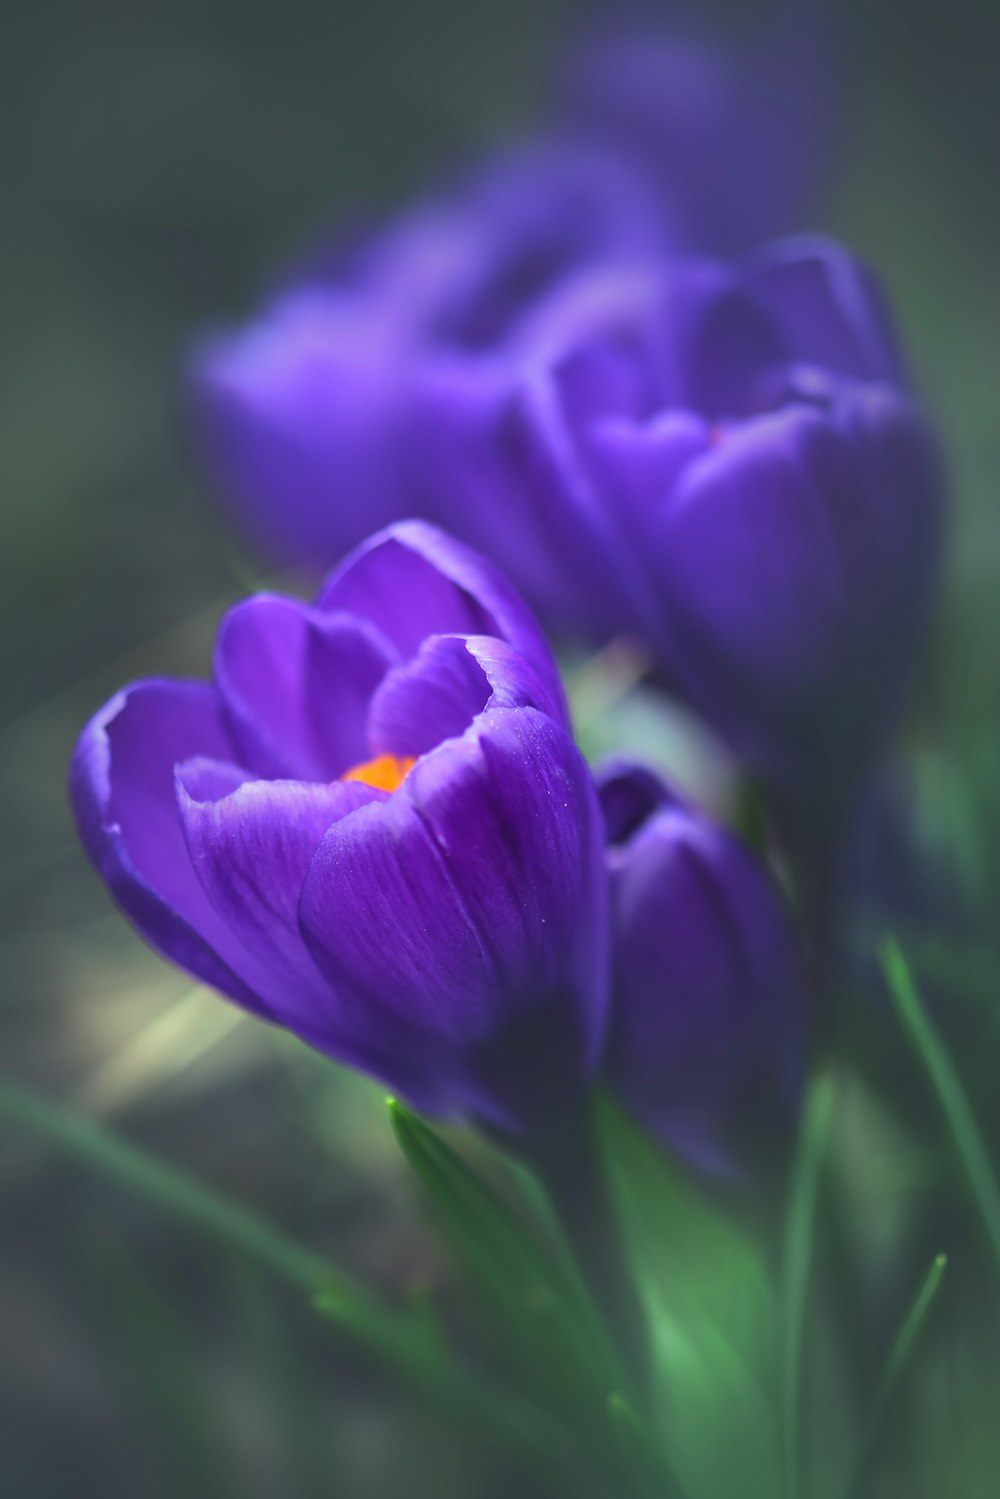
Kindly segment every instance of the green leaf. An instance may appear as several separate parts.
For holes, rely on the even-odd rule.
[[[1000,1188],[960,1078],[942,1041],[923,1007],[904,956],[894,940],[888,939],[883,946],[881,956],[883,970],[905,1030],[916,1054],[926,1071],[948,1125],[957,1156],[965,1174],[970,1193],[978,1209],[992,1250],[1000,1270]]]
[[[936,1256],[895,1339],[877,1389],[864,1441],[854,1466],[847,1490],[848,1499],[860,1492],[874,1460],[896,1392],[909,1367],[917,1344],[947,1267],[947,1256],[943,1253]]]
[[[251,1265],[242,1262],[233,1264],[227,1285],[240,1338],[241,1362],[258,1401],[261,1414],[275,1440],[283,1483],[296,1495],[313,1496],[339,1492],[344,1488],[344,1463],[340,1444],[339,1413],[332,1412],[324,1378],[316,1379],[317,1367],[306,1362],[300,1349],[292,1339],[273,1285]]]
[[[93,1120],[48,1098],[6,1083],[0,1086],[0,1116],[66,1150],[109,1177],[198,1224],[231,1246],[239,1249],[301,1289],[312,1291],[329,1282],[339,1284],[346,1280],[318,1255],[291,1243],[252,1213],[172,1165],[129,1143]]]
[[[773,1499],[779,1488],[779,1449],[772,1394],[776,1313],[760,1253],[740,1229],[717,1210],[681,1168],[607,1100],[600,1101],[598,1127],[622,1232],[648,1321],[652,1346],[655,1418],[665,1464],[690,1499]]]
[[[882,1410],[889,1403],[909,1364],[933,1301],[936,1296],[948,1263],[948,1256],[941,1252],[935,1258],[896,1338],[880,1382],[877,1398],[877,1407]]]
[[[0,1085],[0,1115],[74,1154],[90,1166],[204,1230],[212,1237],[308,1294],[324,1293],[327,1314],[337,1314],[342,1326],[363,1342],[408,1363],[413,1349],[426,1346],[424,1337],[416,1338],[407,1319],[386,1308],[362,1286],[314,1252],[292,1242],[248,1210],[175,1167],[124,1140],[102,1126],[43,1097],[9,1085]]]
[[[405,1157],[427,1191],[438,1225],[477,1294],[477,1309],[486,1314],[494,1342],[522,1381],[553,1408],[574,1413],[604,1411],[607,1392],[622,1378],[617,1357],[597,1311],[581,1281],[564,1261],[550,1254],[502,1200],[425,1122],[392,1098],[388,1103],[391,1125]]]
[[[606,1499],[606,1476],[587,1465],[586,1457],[565,1431],[513,1393],[459,1362],[438,1340],[429,1336],[426,1309],[416,1308],[412,1316],[395,1313],[317,1254],[293,1243],[249,1211],[153,1155],[122,1140],[102,1126],[47,1099],[11,1085],[0,1085],[0,1117],[66,1150],[91,1167],[193,1223],[224,1245],[311,1295],[315,1308],[400,1376],[409,1394],[454,1419],[458,1416],[477,1433],[490,1434],[503,1448],[516,1450],[550,1476],[554,1492],[590,1499]]]
[[[833,1077],[822,1073],[813,1080],[808,1093],[799,1144],[793,1168],[786,1225],[782,1286],[781,1380],[784,1490],[787,1499],[795,1499],[800,1490],[802,1350],[819,1186],[831,1130],[835,1093]]]
[[[650,1434],[625,1396],[616,1390],[608,1398],[608,1408],[611,1422],[620,1447],[623,1465],[629,1476],[629,1492],[635,1494],[638,1499],[670,1499],[679,1492],[669,1478],[663,1475]]]
[[[146,1426],[156,1462],[168,1467],[176,1491],[194,1499],[235,1499],[241,1492],[235,1446],[225,1421],[219,1419],[218,1390],[193,1329],[152,1281],[125,1245],[106,1241],[101,1244],[99,1267],[101,1303],[122,1350],[123,1418],[130,1424],[137,1419]]]

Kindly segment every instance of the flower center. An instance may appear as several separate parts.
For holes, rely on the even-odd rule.
[[[384,791],[391,792],[397,789],[416,762],[416,757],[400,757],[390,754],[383,754],[351,767],[339,779],[345,782],[359,782]]]

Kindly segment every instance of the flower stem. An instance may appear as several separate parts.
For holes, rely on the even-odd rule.
[[[638,1294],[629,1271],[628,1263],[618,1227],[612,1196],[596,1150],[589,1121],[584,1119],[548,1138],[543,1148],[534,1151],[531,1163],[544,1186],[581,1273],[605,1317],[639,1393],[647,1389],[649,1357],[647,1333]]]

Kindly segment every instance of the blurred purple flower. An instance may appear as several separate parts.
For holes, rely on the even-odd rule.
[[[861,265],[829,241],[779,241],[734,266],[682,261],[661,277],[597,273],[550,297],[528,340],[489,362],[463,354],[440,360],[424,376],[421,433],[427,470],[436,474],[445,516],[504,565],[552,625],[597,640],[617,630],[638,635],[655,654],[662,675],[757,769],[792,800],[837,803],[855,784],[896,714],[930,603],[939,554],[942,485],[938,454],[924,418],[905,390],[903,369],[881,297]]]
[[[834,144],[840,74],[831,28],[815,0],[787,0],[767,23],[757,22],[743,41],[706,21],[704,8],[688,5],[627,4],[619,0],[596,7],[599,17],[569,52],[556,108],[561,125],[601,150],[615,149],[638,166],[663,199],[675,205],[675,234],[685,248],[700,253],[737,251],[809,224],[828,182]]]
[[[231,609],[219,627],[212,682],[142,681],[117,694],[86,727],[74,754],[70,789],[83,843],[125,913],[159,951],[252,1012],[296,1032],[309,1045],[375,1075],[429,1113],[468,1116],[511,1135],[527,1135],[572,1112],[600,1061],[607,996],[607,925],[602,823],[592,779],[569,735],[560,679],[535,622],[505,581],[476,555],[424,524],[408,522],[374,537],[328,580],[314,605],[260,594]]]
[[[616,760],[597,773],[606,825],[611,882],[614,963],[612,1013],[606,1067],[608,1082],[649,1130],[698,1165],[723,1171],[747,1165],[756,1152],[790,1130],[799,1096],[805,1016],[804,986],[790,917],[763,866],[735,839],[676,797],[652,771],[638,764]]]
[[[421,205],[358,247],[335,246],[312,256],[247,327],[204,337],[192,352],[191,373],[194,423],[219,491],[236,522],[271,557],[321,567],[335,561],[377,527],[415,512],[434,517],[437,496],[412,461],[414,379],[424,361],[451,349],[484,358],[519,335],[548,291],[583,265],[605,262],[632,264],[664,251],[670,243],[666,213],[624,161],[594,149],[552,142],[495,157],[455,193]]]
[[[437,483],[413,454],[420,418],[414,400],[415,381],[424,367],[456,354],[489,364],[520,348],[550,294],[596,266],[612,265],[624,272],[681,252],[747,243],[792,216],[802,180],[817,181],[813,144],[818,69],[803,62],[806,45],[785,25],[750,55],[741,56],[703,31],[659,21],[592,29],[567,68],[567,82],[543,134],[484,160],[462,181],[366,237],[333,236],[299,265],[260,314],[244,328],[208,335],[193,351],[190,370],[193,423],[217,488],[238,527],[277,560],[327,567],[378,526],[413,513],[439,519]]]

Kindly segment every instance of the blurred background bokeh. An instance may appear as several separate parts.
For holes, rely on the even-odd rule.
[[[324,1066],[161,964],[123,924],[75,844],[63,788],[67,758],[82,721],[127,677],[203,674],[218,612],[259,574],[217,513],[185,427],[180,370],[186,341],[204,326],[246,314],[274,271],[333,218],[391,206],[469,150],[521,127],[536,105],[551,51],[586,11],[554,0],[283,1],[44,0],[7,9],[0,65],[0,155],[5,190],[0,270],[0,503],[4,685],[0,728],[2,1039],[5,1073],[73,1102],[215,1183],[394,1294],[435,1275],[434,1256],[388,1137],[376,1089]],[[0,1495],[272,1496],[500,1493],[505,1474],[488,1453],[474,1469],[435,1431],[414,1425],[383,1384],[301,1305],[178,1226],[38,1144],[17,1138],[0,1151],[4,1240],[0,1262]],[[824,11],[838,91],[836,164],[816,227],[840,234],[878,267],[893,294],[920,382],[939,418],[953,463],[955,511],[946,600],[923,699],[916,811],[932,844],[947,810],[948,859],[982,902],[998,858],[978,795],[1000,693],[1000,362],[1000,89],[1000,9],[990,0],[900,5],[899,0],[847,0]],[[714,8],[723,27],[754,28],[766,12],[749,4]]]

